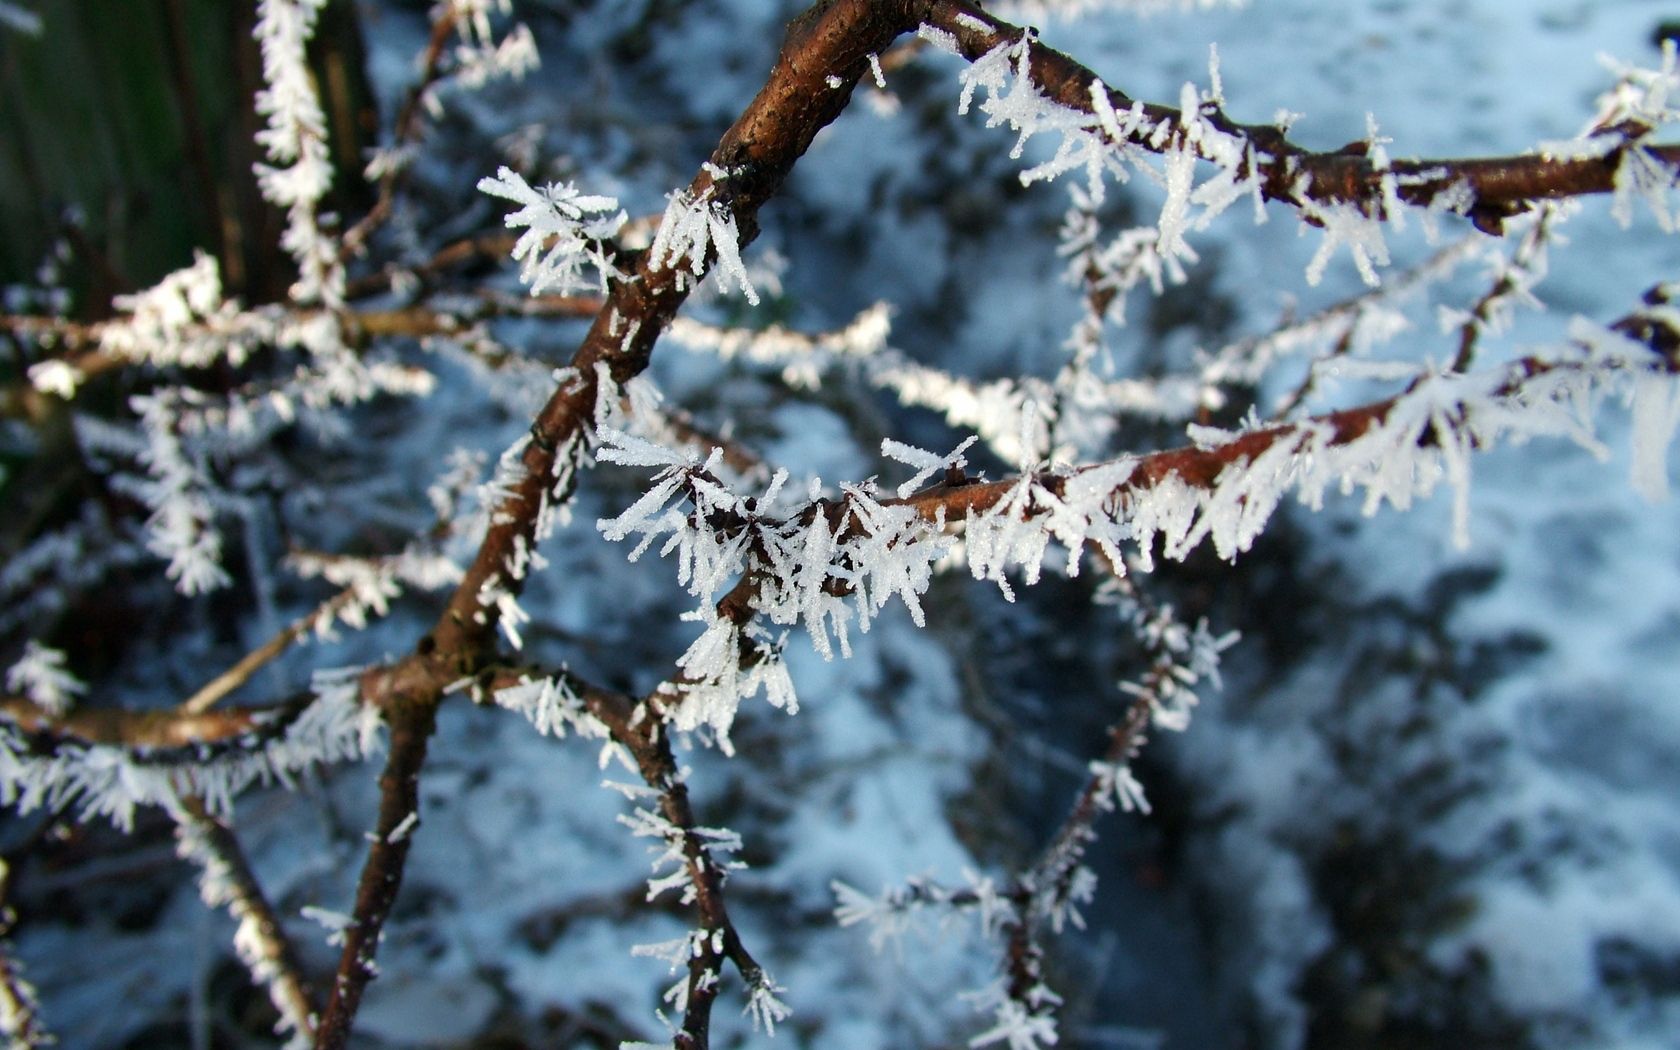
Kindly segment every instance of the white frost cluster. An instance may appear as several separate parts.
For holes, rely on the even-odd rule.
[[[888,943],[899,946],[904,934],[930,913],[936,915],[942,929],[959,916],[973,916],[980,936],[997,939],[1007,926],[1024,921],[1016,903],[999,889],[991,878],[964,870],[965,888],[953,889],[917,876],[872,898],[839,880],[830,884],[838,902],[833,912],[840,927],[869,924],[871,948],[880,952]],[[1062,1000],[1039,979],[1020,997],[1012,996],[1002,982],[994,982],[977,992],[964,995],[978,1011],[991,1016],[992,1026],[968,1040],[971,1048],[1002,1044],[1013,1050],[1035,1050],[1056,1044],[1058,1037],[1054,1009]],[[1036,961],[1021,961],[1032,977],[1038,977]]]
[[[618,816],[619,822],[630,829],[635,836],[658,840],[648,851],[655,854],[646,899],[651,902],[667,891],[677,891],[682,905],[695,903],[697,891],[692,878],[687,854],[692,834],[694,846],[707,857],[707,863],[720,872],[734,870],[744,866],[739,862],[722,859],[741,848],[741,840],[738,834],[727,828],[696,827],[687,832],[648,806],[638,805],[630,814]],[[609,784],[636,799],[658,794],[646,786]]]
[[[507,78],[520,79],[540,64],[533,34],[524,23],[515,24],[499,41],[490,27],[492,11],[505,15],[511,11],[509,0],[449,0],[461,42],[455,50],[456,66],[453,79],[467,89],[475,89],[493,79]],[[437,104],[434,93],[429,90],[423,102],[435,110]]]
[[[1003,922],[1015,916],[1014,906],[997,894],[993,880],[965,871],[970,886],[965,890],[953,890],[928,878],[912,876],[901,885],[886,888],[879,894],[871,896],[842,881],[834,880],[829,884],[837,902],[832,914],[840,927],[867,926],[871,948],[878,953],[889,946],[899,949],[905,934],[917,928],[924,919],[934,915],[942,925],[953,913],[953,905],[967,897],[973,897],[973,907],[967,910],[978,916],[981,932],[989,936],[995,934]]]
[[[522,207],[506,215],[505,224],[509,229],[524,229],[512,252],[513,260],[521,262],[521,281],[530,285],[533,296],[549,290],[568,295],[594,286],[604,292],[608,278],[618,276],[602,242],[616,234],[627,218],[613,197],[581,194],[571,183],[552,182],[537,190],[521,176],[504,165],[495,176],[481,179],[477,187],[483,193],[509,200]],[[584,279],[585,267],[595,270],[595,280]]]
[[[1061,1003],[1061,998],[1041,982],[1026,991],[1024,1000],[1011,995],[1003,983],[997,982],[972,997],[977,1010],[991,1012],[994,1025],[970,1039],[968,1046],[976,1048],[1002,1044],[1009,1050],[1037,1050],[1056,1045],[1059,1039],[1055,1014],[1049,1009]]]
[[[5,679],[6,688],[24,696],[47,713],[56,716],[68,712],[81,694],[85,693],[87,686],[65,667],[65,656],[62,651],[45,646],[32,639],[27,642],[22,657],[8,669]]]
[[[1177,733],[1187,729],[1191,710],[1200,702],[1193,689],[1205,681],[1217,689],[1221,687],[1219,670],[1223,653],[1240,639],[1237,631],[1214,635],[1204,618],[1191,627],[1178,618],[1170,605],[1153,609],[1122,595],[1117,601],[1124,619],[1154,661],[1148,676],[1140,682],[1121,682],[1121,691],[1148,701],[1152,726]],[[1115,797],[1124,809],[1131,809],[1124,794]],[[1141,802],[1141,795],[1135,795],[1130,801]],[[1134,807],[1148,812],[1147,804]],[[1099,593],[1099,600],[1107,600],[1105,595]]]
[[[639,539],[632,560],[663,540],[659,553],[676,555],[679,580],[702,604],[689,616],[706,626],[682,658],[682,700],[671,717],[680,730],[708,724],[725,743],[738,701],[763,685],[771,702],[793,710],[797,701],[777,654],[780,642],[755,624],[744,629],[714,609],[720,594],[744,574],[754,581],[753,607],[769,622],[779,625],[803,624],[817,651],[831,658],[836,640],[841,654],[849,654],[848,629],[855,618],[863,631],[894,596],[902,600],[917,623],[923,622],[919,599],[949,541],[907,506],[882,502],[872,485],[844,487],[840,500],[822,501],[819,482],[811,482],[804,501],[781,500],[788,476],[780,471],[760,497],[741,497],[718,480],[722,451],[714,451],[705,463],[608,427],[601,432],[601,461],[658,469],[652,489],[618,516],[597,524],[608,540]],[[690,514],[677,501],[693,504]]]
[[[780,997],[787,990],[776,983],[767,971],[760,969],[747,975],[748,983],[748,1002],[743,1012],[750,1016],[756,1030],[761,1028],[767,1036],[774,1037],[775,1025],[786,1020],[793,1013]]]
[[[1132,461],[1124,459],[1093,466],[1062,476],[1058,494],[1037,474],[1028,469],[997,505],[980,512],[969,511],[964,521],[964,549],[973,578],[994,580],[1008,600],[1015,598],[1006,574],[1018,569],[1029,586],[1036,583],[1052,540],[1066,551],[1065,572],[1077,576],[1085,543],[1090,543],[1115,566],[1124,564],[1121,545],[1135,536],[1134,526],[1120,516],[1117,494],[1134,470]]]
[[[885,350],[891,327],[891,309],[886,302],[878,302],[863,310],[842,328],[812,336],[775,325],[759,330],[717,327],[682,316],[675,317],[667,330],[670,337],[690,349],[712,351],[725,361],[740,359],[751,364],[780,367],[783,380],[799,389],[818,389],[824,372],[844,362],[864,362]]]
[[[745,865],[728,857],[742,848],[739,834],[727,828],[683,827],[670,821],[655,808],[660,792],[649,786],[608,781],[605,785],[620,791],[637,804],[629,815],[620,815],[617,819],[639,837],[657,840],[648,850],[654,854],[653,873],[648,882],[647,901],[652,901],[669,891],[678,891],[681,904],[693,905],[699,892],[693,881],[695,865],[709,870],[710,877],[721,880]],[[632,955],[663,960],[678,977],[662,997],[678,1013],[686,1011],[690,990],[689,962],[707,956],[721,961],[727,950],[727,931],[722,928],[699,928],[673,940],[633,946]],[[748,1001],[744,1011],[752,1017],[754,1024],[773,1036],[775,1024],[790,1016],[790,1010],[779,997],[784,991],[762,967],[744,970]],[[715,984],[722,976],[714,963],[700,980]],[[690,852],[698,856],[691,864]]]
[[[168,275],[152,287],[136,294],[115,296],[114,307],[131,315],[126,319],[106,325],[101,334],[101,350],[159,367],[203,368],[222,359],[232,366],[240,366],[266,332],[243,317],[235,304],[225,301],[216,258],[202,251],[195,251],[194,264]]]
[[[146,523],[148,550],[167,561],[167,575],[185,595],[203,594],[227,585],[231,579],[221,564],[222,540],[214,522],[217,508],[206,462],[187,448],[176,431],[176,408],[167,391],[152,395],[136,395],[132,403],[140,415],[145,444],[138,457],[148,473],[146,479],[130,479],[128,488],[153,510]]]
[[[196,251],[193,265],[169,274],[150,289],[113,298],[113,307],[128,314],[102,324],[99,334],[100,350],[121,358],[159,368],[204,368],[221,360],[238,367],[256,346],[273,336],[271,321],[261,315],[241,311],[236,304],[224,300],[217,260],[203,251]],[[31,365],[28,378],[37,389],[70,400],[86,377],[73,364],[57,357]]]
[[[519,684],[495,690],[493,700],[498,706],[522,715],[541,734],[564,738],[568,731],[586,739],[606,739],[611,735],[606,726],[589,712],[586,706],[564,678],[523,679]]]
[[[978,108],[987,116],[987,127],[1006,125],[1018,133],[1010,156],[1020,158],[1030,137],[1048,131],[1060,136],[1055,155],[1021,173],[1022,184],[1051,179],[1069,170],[1082,170],[1086,176],[1082,199],[1092,208],[1103,201],[1105,175],[1124,184],[1133,169],[1164,188],[1166,197],[1152,237],[1132,230],[1106,252],[1128,287],[1143,276],[1157,282],[1163,274],[1174,282],[1184,280],[1184,265],[1198,259],[1184,234],[1204,229],[1234,202],[1248,196],[1254,201],[1256,221],[1264,221],[1257,166],[1268,157],[1243,136],[1223,130],[1210,118],[1222,103],[1216,50],[1210,59],[1211,88],[1205,92],[1188,82],[1182,87],[1178,117],[1156,120],[1139,101],[1122,111],[1115,109],[1108,86],[1094,78],[1088,86],[1090,112],[1065,106],[1043,95],[1031,76],[1031,58],[1037,37],[1030,31],[1017,40],[999,45],[961,72],[959,112],[966,113],[980,89],[986,93]],[[1212,161],[1216,173],[1198,185],[1195,178],[1199,161]]]
[[[1047,181],[1068,170],[1084,169],[1091,197],[1102,200],[1104,173],[1124,182],[1127,178],[1126,155],[1111,150],[1100,134],[1100,121],[1092,115],[1066,108],[1044,96],[1030,75],[1031,51],[1038,37],[1030,30],[1016,41],[999,45],[961,71],[959,77],[962,88],[957,112],[967,114],[979,90],[985,93],[977,108],[987,117],[986,127],[1007,126],[1018,133],[1010,157],[1020,159],[1027,143],[1036,133],[1055,132],[1061,137],[1054,157],[1021,173],[1020,180],[1023,185]],[[1103,91],[1094,83],[1093,92]]]
[[[1624,227],[1632,224],[1634,200],[1643,198],[1662,229],[1673,233],[1678,226],[1668,204],[1669,193],[1680,181],[1680,169],[1664,161],[1648,148],[1660,132],[1680,123],[1680,68],[1674,40],[1663,40],[1660,66],[1654,70],[1623,64],[1603,55],[1600,60],[1618,77],[1613,87],[1599,98],[1595,117],[1574,141],[1544,144],[1546,154],[1563,157],[1616,157],[1612,213]]]
[[[287,558],[287,566],[302,579],[321,578],[343,589],[337,599],[322,603],[309,627],[319,639],[332,639],[335,635],[335,625],[341,623],[353,630],[363,629],[373,617],[382,617],[388,613],[391,602],[401,595],[405,584],[425,590],[435,590],[457,583],[463,574],[461,566],[449,557],[427,550],[422,543],[412,543],[396,555],[378,558],[321,555],[303,552],[294,553]]]

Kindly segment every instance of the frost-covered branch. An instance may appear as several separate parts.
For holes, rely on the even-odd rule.
[[[200,867],[200,895],[210,908],[225,907],[238,924],[234,939],[234,948],[255,982],[266,990],[279,1015],[275,1033],[289,1036],[287,1046],[294,1049],[308,1046],[313,1037],[316,1008],[289,941],[274,910],[266,898],[230,826],[208,813],[197,799],[185,798],[174,815],[177,822],[177,848],[179,855]]]
[[[55,711],[29,696],[0,696],[0,715],[29,733],[42,733],[88,743],[148,749],[187,747],[194,744],[210,744],[255,733],[272,722],[283,721],[294,704],[231,709],[215,712],[189,712],[84,706],[72,711]]]
[[[1458,495],[1458,533],[1464,528],[1469,453],[1502,440],[1521,441],[1539,435],[1563,436],[1596,450],[1590,413],[1608,393],[1624,395],[1634,410],[1635,484],[1643,491],[1660,492],[1661,466],[1672,431],[1667,408],[1676,395],[1676,340],[1680,319],[1659,289],[1654,304],[1603,328],[1579,321],[1573,343],[1555,354],[1529,357],[1503,367],[1469,374],[1431,373],[1418,376],[1404,394],[1294,423],[1260,426],[1230,434],[1196,427],[1197,444],[1087,467],[921,492],[905,500],[925,520],[982,520],[1013,499],[1024,518],[1055,514],[1072,499],[1092,505],[1092,519],[1109,513],[1124,522],[1147,567],[1157,538],[1166,557],[1181,558],[1206,539],[1227,559],[1246,549],[1286,493],[1316,507],[1330,489],[1364,489],[1367,513],[1388,501],[1402,510],[1445,480]]]
[[[1171,606],[1156,605],[1128,576],[1114,576],[1114,600],[1146,659],[1146,670],[1134,680],[1120,682],[1120,691],[1130,698],[1119,718],[1106,729],[1107,743],[1101,755],[1089,763],[1089,775],[1069,813],[1034,866],[1017,879],[1031,900],[1024,917],[1032,925],[1047,923],[1058,933],[1066,922],[1082,923],[1073,909],[1088,894],[1091,875],[1081,875],[1083,856],[1094,837],[1097,818],[1116,809],[1149,813],[1149,804],[1130,764],[1146,742],[1146,732],[1151,726],[1172,732],[1185,730],[1198,699],[1195,690],[1204,681],[1218,688],[1221,653],[1237,641],[1235,633],[1214,636],[1204,620],[1189,626],[1176,617]]]
[[[675,253],[645,252],[626,280],[612,282],[606,304],[571,360],[569,379],[557,388],[532,425],[531,438],[519,455],[520,477],[510,486],[493,528],[433,633],[441,648],[454,651],[483,646],[494,636],[497,614],[480,598],[504,576],[506,563],[518,545],[533,543],[550,509],[568,498],[576,464],[589,444],[602,375],[621,386],[645,369],[655,340],[665,330],[691,288],[692,271],[674,263],[689,257],[694,237],[685,241],[667,240]],[[712,201],[718,172],[727,172],[729,218],[733,220],[737,250],[757,235],[757,211],[777,190],[816,134],[845,108],[851,89],[869,68],[868,59],[912,26],[906,12],[851,1],[817,8],[795,21],[768,82],[724,136],[683,196],[690,202]]]
[[[1146,670],[1134,680],[1121,682],[1120,691],[1128,697],[1119,718],[1107,729],[1104,752],[1088,764],[1088,774],[1061,826],[1053,833],[1037,860],[1003,885],[968,872],[969,886],[952,890],[925,879],[914,879],[873,899],[842,883],[836,883],[836,919],[842,926],[869,923],[871,943],[878,951],[886,941],[898,939],[919,913],[931,909],[961,909],[975,912],[980,935],[1001,939],[1003,979],[973,996],[977,1009],[992,1014],[993,1026],[970,1040],[972,1047],[1005,1042],[1012,1050],[1052,1045],[1058,1040],[1055,1008],[1062,1000],[1044,983],[1042,931],[1060,934],[1067,925],[1084,928],[1079,909],[1094,898],[1097,877],[1082,863],[1100,817],[1115,810],[1149,812],[1148,803],[1131,767],[1150,727],[1181,731],[1197,698],[1192,689],[1205,680],[1217,686],[1220,654],[1237,640],[1234,634],[1216,638],[1202,621],[1190,628],[1178,619],[1171,608],[1152,603],[1128,576],[1116,575],[1110,581],[1111,592],[1146,661]]]
[[[54,1045],[56,1041],[40,1018],[37,994],[12,951],[10,938],[17,916],[8,901],[7,891],[10,886],[10,867],[0,859],[0,1035],[11,1050],[27,1050]]]
[[[636,947],[634,954],[660,958],[684,973],[664,998],[682,1017],[681,1027],[673,1033],[674,1045],[685,1050],[702,1050],[709,1045],[711,1008],[721,990],[723,962],[732,963],[746,985],[747,1011],[769,1034],[789,1013],[778,997],[782,990],[748,950],[729,915],[724,888],[730,870],[742,866],[726,856],[739,847],[739,838],[730,830],[700,826],[694,814],[683,772],[677,761],[667,724],[655,714],[666,695],[681,688],[676,684],[663,685],[641,701],[582,681],[570,672],[534,676],[527,672],[490,670],[494,702],[525,715],[539,731],[609,739],[643,779],[641,786],[615,785],[636,807],[619,820],[637,836],[655,840],[654,874],[648,881],[648,901],[675,890],[682,904],[694,906],[698,927],[675,942]],[[730,607],[722,615],[746,616]]]
[[[316,331],[327,312],[317,308],[261,308],[218,320],[188,317],[173,325],[163,341],[137,337],[135,326],[125,319],[85,324],[54,317],[0,314],[0,331],[11,332],[48,351],[50,355],[32,366],[26,379],[0,387],[0,416],[27,417],[38,415],[31,399],[46,396],[71,401],[88,381],[130,366],[206,368],[221,360],[238,366],[255,349],[270,345],[297,346],[302,333]],[[399,308],[343,310],[336,313],[346,346],[364,347],[373,340],[402,337],[462,336],[478,322],[507,317],[593,318],[603,305],[601,297],[552,294],[517,298],[487,290]],[[148,352],[132,353],[125,349],[159,346],[190,350],[196,358],[185,354],[166,360]],[[499,254],[505,254],[514,242],[497,240]]]
[[[637,953],[660,956],[687,973],[665,998],[684,1017],[674,1043],[683,1050],[704,1050],[709,1045],[711,1008],[721,990],[723,961],[731,961],[747,985],[748,1011],[769,1030],[788,1013],[776,996],[780,989],[746,949],[728,913],[723,887],[732,863],[723,858],[740,843],[732,831],[702,827],[695,818],[686,786],[672,750],[668,732],[643,709],[639,724],[628,724],[614,736],[630,750],[643,780],[656,799],[654,808],[639,807],[626,822],[637,835],[654,837],[665,845],[661,860],[676,870],[661,872],[657,866],[649,885],[649,900],[666,889],[677,889],[683,901],[695,905],[698,927],[682,939],[681,954],[668,954],[653,946]]]
[[[55,717],[30,701],[12,697],[0,703],[0,802],[22,811],[80,808],[82,818],[105,817],[123,829],[131,828],[136,809],[145,805],[171,809],[188,797],[199,798],[213,815],[229,814],[234,797],[255,784],[293,784],[302,772],[322,764],[359,759],[378,748],[380,723],[379,711],[358,704],[353,683],[325,673],[317,675],[315,695],[276,707],[225,710],[190,714],[167,710],[141,711],[85,706]]]
[[[333,173],[323,114],[305,52],[324,0],[259,0],[255,35],[261,48],[264,87],[257,95],[256,110],[266,121],[266,127],[256,136],[270,163],[256,168],[263,197],[286,211],[288,224],[280,242],[298,264],[299,276],[290,293],[300,303],[319,301],[334,307],[343,302],[344,274],[336,241],[321,228],[317,208],[330,186]]]
[[[1665,113],[1646,104],[1632,120],[1600,116],[1593,139],[1581,148],[1551,144],[1540,153],[1513,157],[1395,161],[1373,143],[1331,152],[1310,151],[1291,142],[1284,126],[1239,124],[1224,113],[1219,89],[1203,96],[1188,86],[1178,108],[1136,100],[1105,83],[1075,59],[1040,43],[1034,34],[996,18],[967,0],[930,0],[921,18],[933,42],[977,64],[965,78],[965,103],[978,86],[990,93],[982,108],[992,124],[1008,123],[1025,138],[1040,131],[1058,131],[1064,139],[1055,159],[1024,174],[1023,181],[1051,178],[1063,170],[1085,168],[1094,185],[1105,171],[1119,174],[1143,152],[1168,155],[1167,198],[1159,240],[1168,259],[1182,253],[1176,240],[1193,203],[1205,207],[1199,222],[1248,194],[1298,207],[1309,221],[1327,228],[1327,248],[1341,235],[1360,253],[1354,225],[1358,218],[1396,218],[1399,204],[1465,214],[1484,230],[1498,232],[1503,221],[1541,201],[1596,193],[1659,194],[1675,184],[1680,145],[1653,144],[1648,137],[1667,122]],[[1223,170],[1217,179],[1192,192],[1190,168],[1197,159],[1212,161]],[[1644,80],[1658,86],[1674,70],[1671,56],[1661,74]]]
[[[1511,314],[1517,306],[1539,308],[1541,304],[1533,293],[1534,286],[1544,279],[1548,271],[1548,249],[1556,236],[1555,228],[1570,214],[1566,204],[1548,203],[1539,207],[1524,225],[1510,257],[1495,256],[1489,287],[1463,315],[1444,313],[1442,319],[1443,328],[1456,321],[1458,326],[1458,347],[1450,366],[1453,372],[1466,372],[1473,362],[1477,347],[1484,333],[1498,333],[1509,326]]]
[[[529,30],[521,22],[499,41],[491,30],[491,0],[446,0],[433,8],[431,31],[418,63],[419,72],[396,113],[387,143],[377,152],[363,174],[377,185],[375,204],[343,237],[342,252],[345,258],[362,253],[369,238],[390,217],[400,185],[411,164],[424,130],[424,114],[440,112],[439,91],[450,78],[468,87],[476,87],[493,77],[506,76],[518,79],[538,64],[537,51]],[[450,64],[449,42],[459,39]],[[497,5],[505,13],[509,6],[505,0]]]

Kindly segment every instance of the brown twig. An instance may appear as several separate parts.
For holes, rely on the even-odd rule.
[[[325,618],[330,618],[356,598],[356,587],[350,586],[322,602],[311,612],[295,620],[262,644],[247,653],[232,665],[202,686],[176,708],[181,715],[201,715],[245,684],[256,672],[276,659]]]
[[[337,1050],[347,1045],[350,1029],[368,981],[377,974],[375,959],[381,932],[400,888],[413,830],[419,811],[419,778],[435,722],[436,698],[424,694],[412,696],[382,692],[388,677],[373,684],[364,679],[364,697],[383,708],[390,734],[389,755],[380,779],[380,806],[367,858],[358,881],[351,923],[344,930],[344,945],[328,1002],[316,1032],[316,1050]]]
[[[664,722],[654,714],[665,696],[681,690],[680,681],[658,688],[639,702],[621,693],[588,684],[569,672],[556,675],[631,756],[643,781],[658,794],[658,813],[676,832],[693,895],[697,924],[702,934],[688,965],[686,1006],[681,1030],[676,1035],[676,1045],[686,1050],[705,1050],[709,1045],[709,1025],[712,1006],[720,990],[721,966],[727,959],[751,989],[769,989],[767,974],[746,947],[730,917],[724,892],[727,870],[714,856],[714,847],[697,820]],[[720,605],[721,613],[741,623],[753,614],[744,597],[747,585],[741,583]],[[523,683],[529,671],[505,670],[486,674],[492,682],[509,685]]]
[[[1554,205],[1540,209],[1532,227],[1525,232],[1511,259],[1488,289],[1478,299],[1459,328],[1459,344],[1450,368],[1455,372],[1467,371],[1473,360],[1480,337],[1494,319],[1505,302],[1512,297],[1528,293],[1521,275],[1539,260],[1543,260],[1546,246],[1551,236],[1551,228],[1558,216]]]
[[[29,732],[86,743],[141,749],[171,749],[236,741],[253,733],[268,733],[283,728],[288,716],[301,707],[296,700],[277,705],[196,712],[79,707],[63,715],[53,715],[27,699],[19,697],[0,697],[0,717]]]
[[[401,275],[408,274],[423,280],[446,270],[475,260],[486,259],[500,260],[508,256],[517,241],[517,235],[510,233],[489,233],[452,242],[436,252],[427,260],[409,268],[389,264],[378,272],[350,279],[346,286],[346,300],[355,300],[391,291]]]

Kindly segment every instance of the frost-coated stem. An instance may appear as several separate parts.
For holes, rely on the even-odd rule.
[[[289,941],[231,828],[207,813],[201,801],[188,798],[176,815],[182,854],[200,864],[202,893],[206,904],[215,907],[225,905],[239,925],[235,938],[236,949],[257,983],[265,988],[282,1018],[278,1029],[293,1031],[295,1041],[302,1042],[314,1037],[317,1009]]]
[[[1336,151],[1316,152],[1291,143],[1282,128],[1270,125],[1245,125],[1232,120],[1211,102],[1199,116],[1216,130],[1251,146],[1263,196],[1292,206],[1308,201],[1357,203],[1371,216],[1387,218],[1385,203],[1389,187],[1406,203],[1424,207],[1453,194],[1456,207],[1488,232],[1499,232],[1502,221],[1539,201],[1614,192],[1623,150],[1613,149],[1600,156],[1558,157],[1543,152],[1505,157],[1394,161],[1385,167],[1361,145]],[[997,47],[1019,41],[1028,31],[997,18],[967,0],[930,0],[922,21],[950,35],[965,59],[975,62]],[[1094,73],[1072,57],[1034,40],[1030,44],[1030,75],[1043,94],[1062,107],[1095,116],[1091,85],[1103,83]],[[1119,90],[1103,85],[1111,111],[1123,114],[1137,105],[1143,118],[1123,144],[1158,152],[1172,143],[1172,136],[1158,136],[1157,129],[1183,125],[1184,112],[1174,107],[1137,101]],[[1635,147],[1666,165],[1680,164],[1680,145],[1640,145]]]
[[[1496,327],[1502,314],[1508,311],[1512,300],[1527,300],[1534,303],[1530,288],[1546,274],[1546,254],[1555,226],[1560,220],[1560,205],[1548,204],[1539,208],[1533,223],[1525,232],[1509,260],[1500,266],[1490,288],[1481,295],[1460,324],[1458,347],[1450,368],[1456,372],[1466,372],[1473,361],[1481,335],[1490,328]]]
[[[10,878],[9,866],[0,860],[0,1037],[4,1037],[7,1047],[17,1050],[53,1045],[56,1041],[40,1020],[35,989],[25,977],[19,964],[12,955],[10,937],[17,916],[6,901]]]
[[[433,633],[440,650],[460,651],[485,648],[494,640],[496,615],[480,599],[486,583],[505,574],[505,565],[520,543],[532,543],[543,508],[570,497],[570,464],[557,462],[560,453],[578,457],[592,428],[597,395],[597,365],[603,365],[612,381],[621,385],[646,369],[654,344],[687,296],[693,276],[678,268],[657,266],[650,252],[639,259],[628,279],[613,282],[608,300],[571,360],[572,379],[559,385],[531,427],[532,439],[521,456],[525,474],[498,511],[498,519]],[[818,132],[843,111],[858,80],[869,70],[868,58],[914,26],[909,4],[847,1],[816,6],[793,23],[767,83],[725,135],[687,191],[693,200],[715,191],[736,221],[742,247],[757,235],[757,210],[774,195]],[[720,184],[713,171],[728,172]]]
[[[1147,492],[1174,478],[1191,489],[1216,490],[1226,468],[1251,462],[1280,442],[1293,442],[1316,434],[1314,447],[1321,450],[1350,445],[1383,424],[1408,395],[1404,394],[1294,422],[1261,427],[1216,444],[1183,446],[1134,457],[1131,474],[1111,493],[1116,498]],[[958,486],[938,485],[912,494],[902,501],[927,521],[959,519],[963,514],[982,514],[1001,504],[1021,482],[1020,477],[988,482],[971,482]],[[1658,317],[1637,313],[1613,323],[1609,328],[1647,345],[1658,355],[1652,362],[1653,370],[1680,374],[1680,332]],[[1549,374],[1585,370],[1579,363],[1547,361],[1532,357],[1515,361],[1505,371],[1511,377],[1494,392],[1495,396],[1519,395],[1525,381]],[[1069,472],[1040,474],[1039,481],[1048,491],[1059,494],[1082,467]],[[1445,435],[1431,428],[1420,439],[1426,445]]]

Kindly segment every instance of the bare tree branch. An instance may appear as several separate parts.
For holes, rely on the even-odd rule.
[[[344,929],[344,945],[328,1002],[316,1032],[316,1050],[338,1050],[348,1044],[351,1026],[368,981],[378,973],[375,958],[383,927],[397,896],[419,811],[419,778],[435,722],[436,696],[409,697],[401,692],[383,692],[392,679],[376,672],[363,687],[366,701],[378,704],[385,713],[390,733],[389,755],[380,779],[380,806],[366,861],[359,877],[351,923]]]

